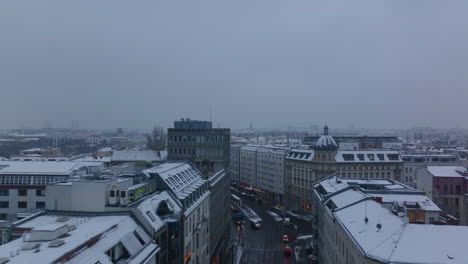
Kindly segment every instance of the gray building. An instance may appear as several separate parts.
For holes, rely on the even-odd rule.
[[[212,128],[211,121],[197,121],[187,119],[174,122],[174,128],[168,128],[168,160],[182,160],[189,161],[197,167],[202,172],[204,179],[209,182],[210,200],[210,218],[209,218],[211,230],[209,240],[210,263],[224,263],[229,246],[230,192],[230,178],[229,174],[230,152],[230,129],[224,128]]]
[[[177,127],[183,127],[181,128],[176,128],[176,122],[174,125],[175,128],[168,128],[168,160],[182,160],[191,161],[195,165],[205,174],[214,174],[222,169],[226,169],[229,167],[230,145],[230,129],[224,128],[190,128],[190,124],[196,121],[185,120],[181,121],[177,121]],[[189,122],[186,126],[184,122]]]
[[[187,118],[188,119],[182,119],[179,121],[174,121],[174,128],[181,129],[179,128],[198,129],[211,129],[212,127],[212,123],[211,121],[207,121],[191,120]]]
[[[240,182],[240,150],[242,146],[243,145],[231,145],[230,148],[230,157],[229,172],[231,180],[232,181]]]

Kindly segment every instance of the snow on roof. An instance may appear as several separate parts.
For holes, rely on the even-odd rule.
[[[143,171],[148,174],[154,173],[158,174],[165,183],[173,190],[176,195],[178,199],[183,199],[192,193],[196,189],[202,185],[206,182],[203,178],[200,172],[194,167],[187,163],[173,162],[175,163],[165,163],[149,169]]]
[[[441,211],[441,209],[431,200],[426,196],[425,195],[413,194],[376,194],[371,193],[368,195],[370,195],[374,197],[381,197],[383,203],[391,203],[395,202],[402,203],[406,202],[417,203],[423,210],[430,211]]]
[[[443,263],[458,264],[465,263],[468,258],[468,252],[466,249],[466,245],[459,242],[465,240],[468,235],[468,227],[460,226],[423,225],[413,224],[405,224],[402,218],[395,215],[382,205],[372,200],[365,200],[333,213],[339,222],[368,257],[387,263],[423,263],[430,264]],[[363,220],[366,216],[368,219],[368,224]],[[381,228],[376,227],[379,223]]]
[[[159,230],[163,225],[167,219],[160,218],[157,214],[157,210],[161,201],[166,201],[168,208],[172,210],[174,215],[179,214],[182,210],[179,202],[175,200],[171,197],[167,191],[162,191],[164,192],[157,193],[149,196],[142,202],[137,206],[137,208],[151,225],[155,230]]]
[[[467,170],[464,167],[460,166],[428,166],[427,169],[429,173],[436,177],[465,177],[458,172],[463,172]]]
[[[11,161],[13,162],[8,162],[8,166],[0,170],[0,175],[28,174],[29,175],[70,175],[73,171],[78,169],[82,167],[79,162],[59,161],[61,162],[49,161]]]
[[[354,189],[350,189],[343,192],[337,194],[333,196],[324,203],[328,204],[331,200],[336,207],[332,209],[339,209],[347,206],[367,198],[370,197],[359,191]]]
[[[315,145],[316,146],[320,147],[337,146],[337,144],[333,137],[329,135],[322,135],[317,141]]]
[[[399,240],[397,248],[391,258],[391,263],[414,263],[437,264],[441,263],[454,264],[466,264],[468,259],[468,253],[466,245],[464,242],[468,236],[468,227],[464,226],[451,226],[429,225],[423,225],[409,224]]]
[[[366,151],[360,150],[343,150],[336,153],[335,160],[338,162],[348,162],[352,163],[357,162],[377,162],[375,163],[382,162],[403,162],[399,152],[394,150],[364,150]]]
[[[111,152],[112,150],[112,148],[110,147],[104,147],[100,149],[99,148],[98,152]]]
[[[101,157],[85,156],[86,157],[82,157],[74,159],[71,161],[84,162],[111,162],[111,157]]]
[[[147,162],[162,161],[167,159],[167,151],[114,151],[112,155],[112,161],[145,161]]]
[[[327,179],[324,179],[320,181],[314,187],[320,186],[324,189],[327,194],[336,192],[337,191],[347,188],[349,185],[344,181],[335,176],[334,176]]]
[[[288,150],[288,148],[277,147],[271,146],[261,146],[263,147],[259,147],[257,151],[263,153],[267,153],[280,155],[284,155]]]
[[[398,241],[398,239],[405,227],[401,218],[392,214],[389,210],[373,200],[368,200],[353,205],[338,211],[334,213],[337,219],[353,238],[366,255],[384,262],[390,257],[396,245],[394,241]],[[366,211],[367,213],[368,223],[366,224],[364,220],[366,216]],[[383,227],[380,230],[376,227],[378,223]]]
[[[313,150],[299,149],[292,149],[287,153],[286,158],[286,159],[295,160],[312,161],[314,157],[314,152]]]
[[[260,146],[250,145],[246,145],[244,146],[243,146],[239,149],[242,151],[257,151]]]
[[[64,224],[73,225],[77,228],[69,231],[67,236],[59,238],[64,241],[63,245],[54,248],[48,246],[51,241],[35,242],[40,244],[39,251],[30,250],[26,251],[18,251],[20,254],[12,256],[12,252],[17,252],[17,250],[23,246],[32,243],[27,241],[29,235],[26,235],[26,243],[20,238],[0,246],[0,258],[5,258],[9,259],[9,264],[40,263],[53,263],[73,250],[80,249],[67,263],[96,263],[96,261],[101,261],[101,263],[110,263],[106,251],[110,249],[123,239],[139,229],[140,229],[134,220],[129,216],[117,216],[78,217],[66,217],[65,221],[59,224],[63,226]],[[58,224],[57,220],[60,216],[45,215],[37,217],[18,226],[17,228],[41,228]],[[96,243],[91,247],[87,247],[85,244],[94,238],[98,238]],[[140,247],[146,247],[154,244],[148,243]]]

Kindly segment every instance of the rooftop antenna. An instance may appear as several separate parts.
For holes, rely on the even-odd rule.
[[[367,201],[365,201],[365,218],[364,219],[366,225],[369,221],[368,217],[367,216]]]

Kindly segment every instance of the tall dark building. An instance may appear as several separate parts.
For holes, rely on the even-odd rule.
[[[212,122],[210,121],[205,121],[191,120],[187,118],[188,119],[182,119],[179,121],[174,121],[174,128],[182,128],[201,129],[211,129],[212,127]]]
[[[230,140],[230,129],[222,128],[211,128],[211,121],[198,121],[188,119],[174,122],[174,128],[168,128],[168,160],[187,160],[192,162],[206,175],[212,175],[222,169],[227,169],[229,166]]]
[[[230,129],[222,128],[212,128],[212,123],[209,121],[200,121],[187,119],[174,122],[174,128],[168,128],[168,160],[182,160],[191,161],[204,175],[205,179],[209,182],[210,196],[210,263],[226,263],[229,249],[230,231],[230,178],[229,173],[230,151]]]

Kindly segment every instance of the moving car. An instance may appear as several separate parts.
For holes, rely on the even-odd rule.
[[[290,242],[289,241],[288,235],[283,235],[282,240],[282,241],[288,243],[286,242]]]

